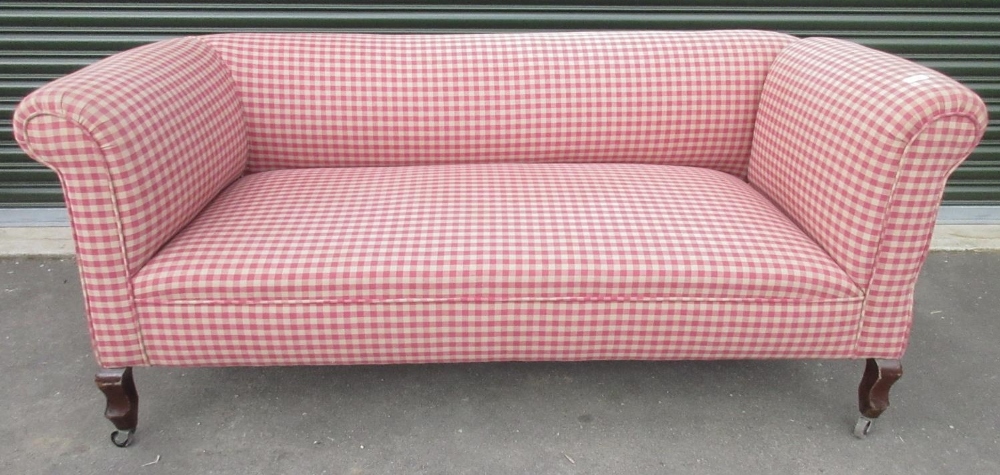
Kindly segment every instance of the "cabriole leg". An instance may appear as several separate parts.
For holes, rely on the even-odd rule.
[[[125,447],[131,444],[137,426],[138,414],[138,396],[130,366],[125,368],[102,368],[96,375],[95,380],[98,387],[105,395],[107,400],[105,415],[114,425],[118,429],[111,434],[111,440],[117,447]]]
[[[891,387],[902,375],[902,368],[899,360],[879,359],[870,358],[866,362],[865,371],[859,387],[859,409],[862,414],[855,425],[854,436],[861,438],[867,436],[871,428],[873,420],[881,415],[889,406],[889,391]]]

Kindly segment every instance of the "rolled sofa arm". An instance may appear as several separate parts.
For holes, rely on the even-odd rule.
[[[33,158],[53,169],[60,178],[74,236],[91,334],[99,363],[105,367],[147,364],[131,301],[130,279],[164,243],[195,216],[222,189],[243,172],[248,151],[247,133],[241,103],[229,71],[213,50],[194,38],[181,38],[152,44],[112,56],[38,89],[23,100],[14,114],[14,134],[21,147]]]
[[[946,179],[979,142],[987,124],[986,106],[974,92],[941,74],[898,57],[844,41],[826,38],[811,38],[791,43],[776,59],[765,81],[755,126],[748,175],[749,182],[775,202],[839,264],[867,296],[855,356],[864,357],[899,358],[905,350],[911,323],[915,280],[926,257]]]

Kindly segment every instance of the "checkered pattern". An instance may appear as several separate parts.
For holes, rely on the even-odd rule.
[[[748,31],[710,32],[600,32],[472,35],[305,35],[230,34],[205,38],[230,66],[245,105],[251,145],[250,171],[323,166],[370,166],[513,161],[528,162],[599,162],[664,163],[705,167],[745,176],[758,98],[769,64],[792,37],[775,33]]]
[[[904,166],[895,185],[868,291],[857,352],[861,355],[888,358],[899,358],[906,349],[912,321],[913,299],[917,276],[926,257],[944,186],[944,180],[971,151],[984,131],[983,123],[964,114],[955,114],[941,117],[929,123],[910,141],[902,158]]]
[[[520,360],[642,357],[649,358],[808,355],[823,351],[851,352],[863,295],[825,253],[766,199],[736,177],[707,169],[634,164],[507,164],[301,169],[252,174],[235,183],[150,261],[134,280],[136,303],[152,362],[159,364],[235,364],[244,348],[257,364],[290,364],[308,347],[306,363],[396,363],[411,355],[419,361],[472,361],[479,355]],[[638,335],[675,347],[632,341]],[[528,335],[520,346],[501,338]],[[809,319],[794,319],[803,308],[810,308]],[[777,328],[761,328],[771,317]],[[347,339],[332,337],[346,331]]]
[[[833,257],[854,282],[866,289],[868,300],[856,355],[863,357],[900,357],[905,347],[910,321],[914,283],[925,256],[945,180],[952,170],[966,157],[981,137],[987,123],[985,106],[975,94],[941,74],[893,56],[835,39],[805,39],[787,47],[772,66],[762,94],[749,170],[749,180],[775,202]]]
[[[229,72],[214,53],[195,39],[179,39],[151,45],[115,56],[33,92],[17,109],[14,119],[16,139],[32,157],[53,168],[61,179],[73,229],[92,337],[99,362],[106,367],[146,364],[131,298],[130,279],[163,244],[190,221],[216,193],[243,172],[247,147],[242,111]]]
[[[977,142],[986,125],[985,107],[974,94],[939,74],[891,56],[832,39],[795,40],[772,32],[626,32],[427,36],[230,34],[167,41],[119,54],[55,82],[28,96],[15,113],[15,134],[23,149],[60,175],[73,227],[94,349],[103,366],[335,364],[520,360],[900,357],[910,330],[914,281],[924,258],[945,178]]]
[[[508,361],[751,359],[786,358],[850,358],[853,354],[861,302],[848,300],[812,303],[805,301],[748,301],[733,303],[722,300],[604,301],[452,302],[425,302],[339,305],[318,303],[241,305],[237,304],[148,304],[141,307],[144,340],[151,361],[156,365],[201,366],[370,364]]]

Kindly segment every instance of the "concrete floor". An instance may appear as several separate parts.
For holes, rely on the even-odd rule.
[[[970,474],[1000,473],[1000,386],[999,253],[936,253],[931,254],[917,292],[917,320],[902,379],[893,389],[892,408],[878,421],[870,438],[860,441],[849,435],[856,416],[856,389],[863,365],[850,361],[622,362],[217,369],[138,368],[135,373],[142,404],[137,444],[127,449],[116,449],[107,439],[112,427],[102,416],[104,400],[91,381],[96,368],[89,349],[75,264],[71,259],[7,258],[0,263],[0,421],[0,474],[178,473],[297,474],[639,474],[643,473]]]

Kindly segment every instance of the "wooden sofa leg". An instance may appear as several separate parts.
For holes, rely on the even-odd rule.
[[[899,360],[869,358],[866,362],[865,371],[859,386],[859,409],[861,414],[855,426],[854,435],[859,438],[867,436],[871,428],[873,420],[881,415],[889,406],[889,391],[891,387],[902,375],[902,368]]]
[[[111,421],[117,429],[111,435],[112,442],[119,447],[126,447],[132,443],[138,420],[138,396],[133,377],[131,367],[102,369],[96,374],[95,380],[98,387],[106,396],[107,402],[105,413],[105,417]]]

